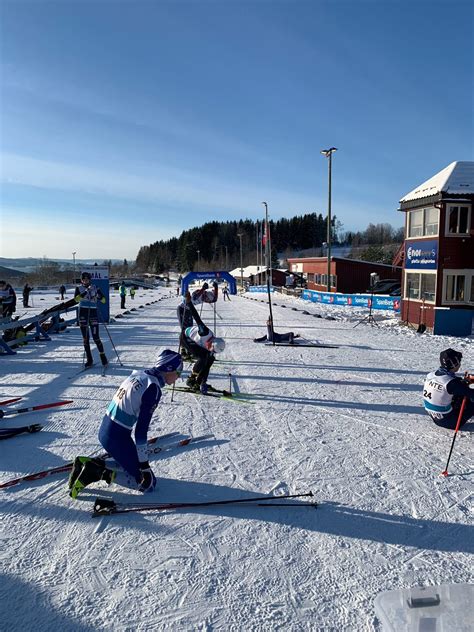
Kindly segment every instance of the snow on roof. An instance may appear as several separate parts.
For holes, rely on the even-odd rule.
[[[470,194],[474,193],[474,161],[455,161],[407,194],[400,200],[400,203],[427,197],[441,193],[441,192],[455,195]]]
[[[242,276],[249,277],[265,270],[266,268],[263,266],[250,265],[243,268],[243,272]],[[238,267],[228,273],[233,277],[240,278],[241,274],[241,269],[242,268]]]

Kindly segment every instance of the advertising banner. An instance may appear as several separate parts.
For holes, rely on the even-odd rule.
[[[250,286],[247,290],[247,291],[252,292],[259,292],[257,293],[267,292],[267,286],[265,285],[261,285],[263,286]],[[272,286],[270,286],[270,292],[274,292],[274,287]]]
[[[91,276],[91,283],[100,289],[106,300],[105,304],[98,302],[99,320],[102,322],[108,323],[110,318],[110,303],[109,280],[109,272],[108,267],[104,266],[81,267],[81,274],[84,272],[88,272]]]
[[[301,296],[304,300],[308,300],[314,302],[326,304],[343,305],[351,307],[362,307],[369,308],[372,300],[372,309],[377,309],[392,310],[396,312],[400,312],[400,297],[395,297],[384,295],[356,294],[345,294],[321,292],[313,290],[304,290]]]
[[[437,269],[438,251],[438,240],[420,240],[418,241],[405,241],[405,269],[415,270],[428,269]]]

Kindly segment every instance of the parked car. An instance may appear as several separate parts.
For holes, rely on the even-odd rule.
[[[373,287],[368,289],[366,293],[382,294],[386,294],[392,296],[399,296],[401,293],[401,281],[394,279],[383,279],[376,282]]]

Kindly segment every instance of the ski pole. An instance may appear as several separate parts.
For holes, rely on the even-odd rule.
[[[202,502],[189,502],[167,503],[151,504],[139,503],[135,505],[117,504],[113,501],[108,499],[97,498],[94,504],[94,511],[93,516],[145,511],[164,511],[185,508],[197,508],[202,507],[233,504],[252,503],[254,502],[259,503],[267,501],[277,501],[284,499],[307,497],[313,497],[311,490],[309,493],[275,496],[267,496],[250,498]]]
[[[44,427],[40,424],[32,424],[34,425],[25,426],[17,428],[10,428],[0,429],[0,440],[8,439],[23,433],[35,433],[40,431]]]
[[[73,402],[73,400],[67,400],[63,401],[33,406],[25,408],[12,409],[7,411],[0,410],[0,418],[1,418],[15,414],[25,413],[65,405]]]
[[[232,375],[230,371],[228,375],[229,379],[229,393],[232,393]]]
[[[454,446],[455,441],[461,422],[464,411],[468,398],[464,396],[461,406],[453,438],[449,454],[445,468],[446,469],[440,473],[447,478],[448,475],[448,467]]]
[[[97,311],[99,318],[99,319],[103,325],[107,333],[112,346],[116,354],[120,366],[123,366],[123,363],[121,361],[118,353],[108,328],[102,316],[98,307],[97,306]]]
[[[7,405],[18,401],[22,399],[22,397],[17,397],[15,398],[14,398],[6,400],[0,402],[0,405]]]

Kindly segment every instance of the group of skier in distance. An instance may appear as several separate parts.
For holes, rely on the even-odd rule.
[[[100,443],[113,461],[85,456],[76,457],[68,482],[70,496],[76,498],[84,488],[101,480],[145,493],[156,491],[157,477],[149,463],[147,441],[151,418],[162,397],[163,388],[174,384],[183,371],[183,359],[193,361],[192,371],[185,384],[190,391],[204,395],[215,390],[208,382],[209,374],[217,355],[225,350],[225,340],[216,335],[203,321],[196,307],[203,304],[216,304],[219,292],[218,283],[214,280],[211,290],[207,282],[192,293],[186,292],[176,311],[180,330],[178,352],[168,349],[160,352],[153,367],[135,370],[123,381],[111,400],[100,425],[98,435]],[[456,431],[474,416],[474,389],[470,388],[474,381],[474,375],[467,372],[463,376],[457,375],[461,367],[462,353],[448,347],[440,353],[440,367],[428,374],[423,385],[423,402],[425,410],[435,425]],[[90,361],[89,329],[98,348],[102,363],[107,363],[98,331],[97,302],[104,300],[101,294],[86,272],[81,279],[82,287],[75,292],[79,305],[80,323],[87,360]],[[255,342],[274,341],[293,343],[297,336],[292,332],[277,334],[274,330],[272,320],[268,319],[266,336],[254,339]]]

